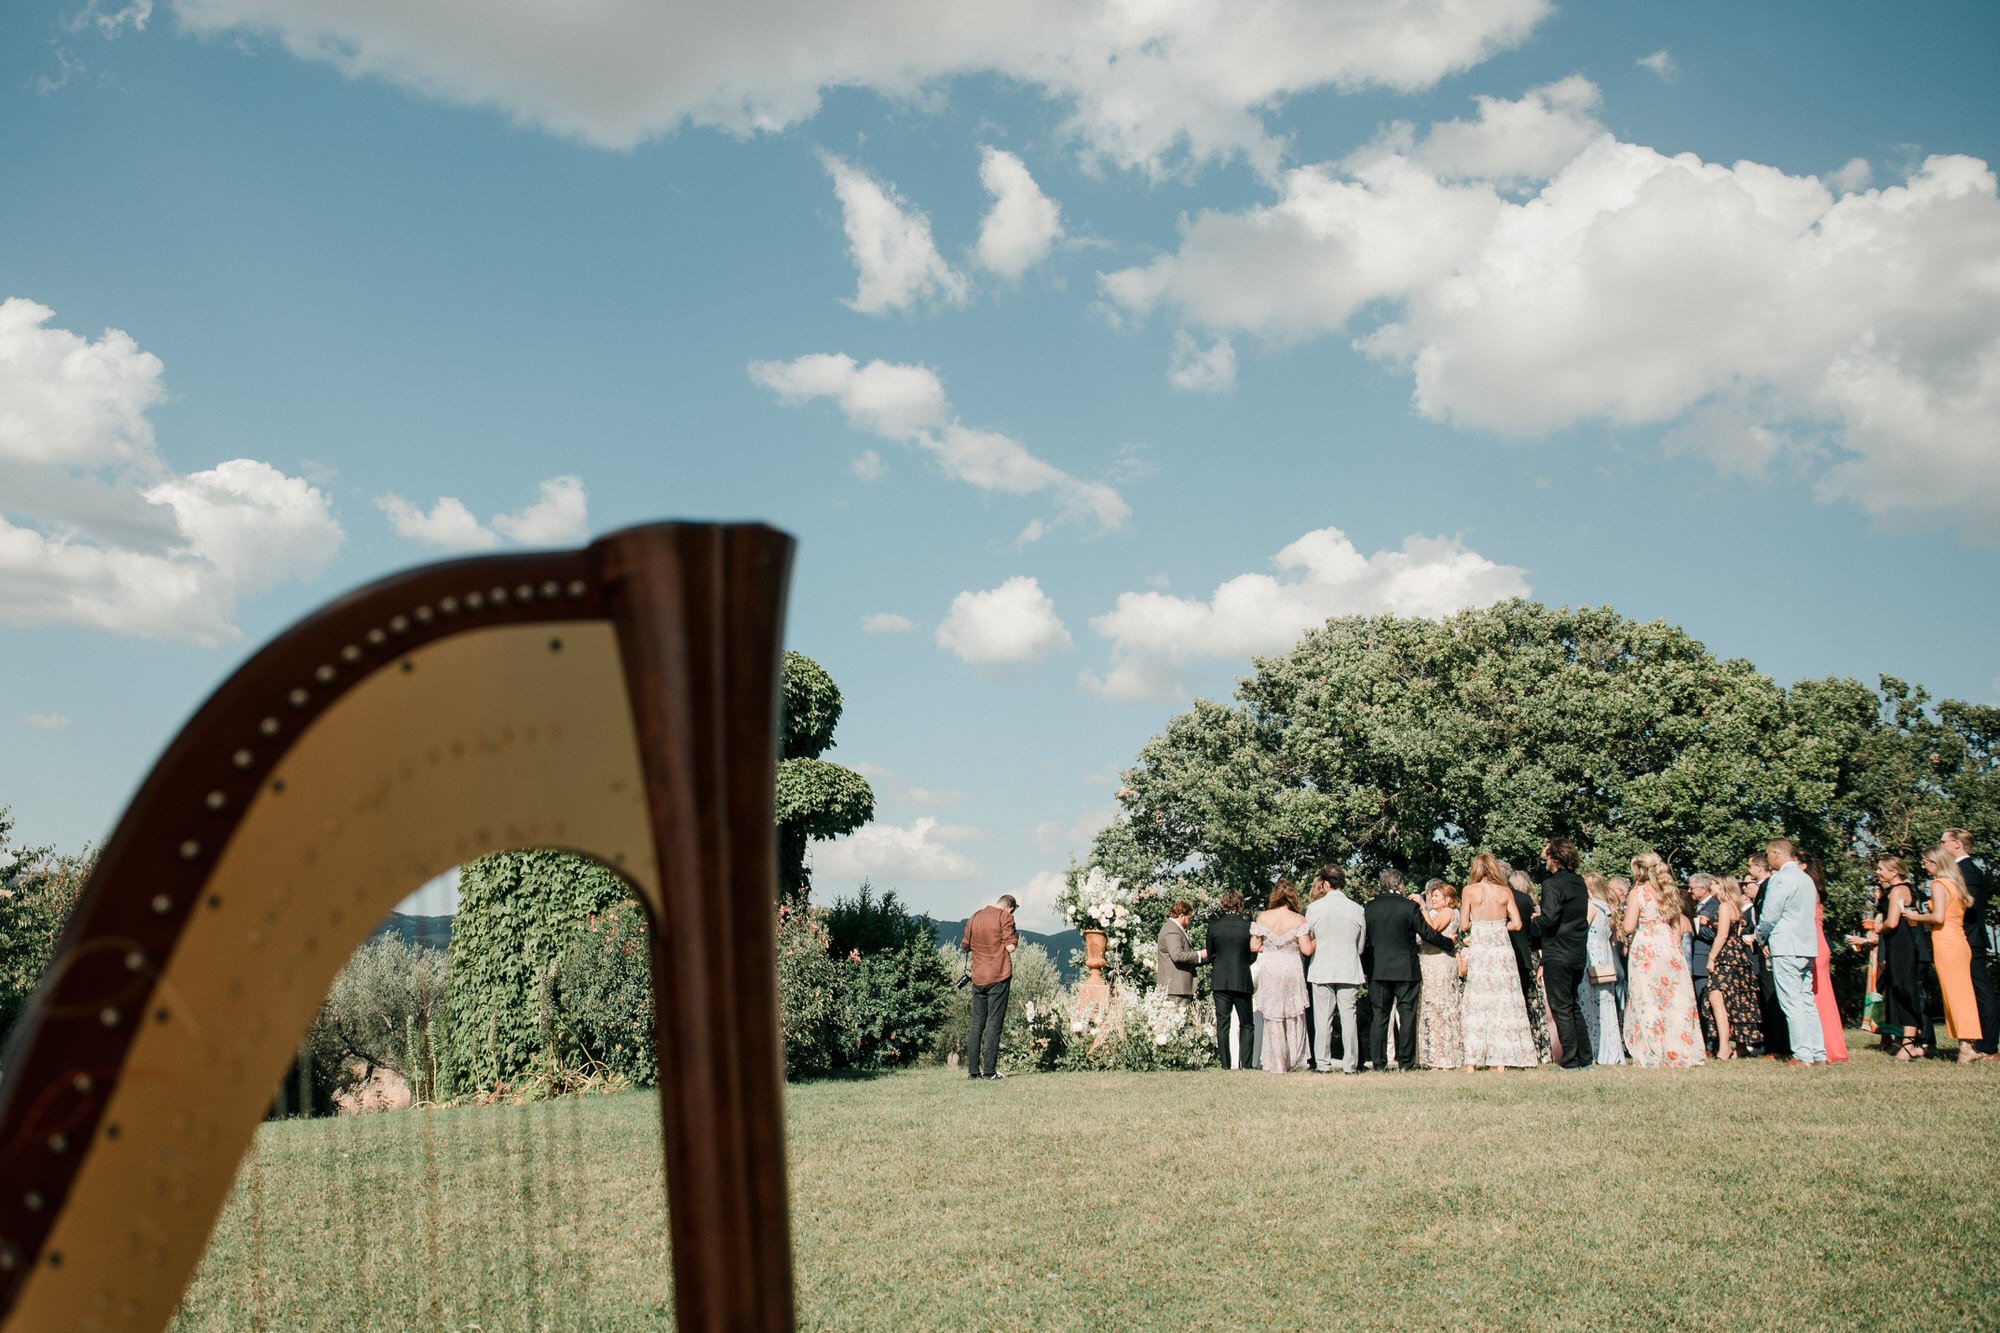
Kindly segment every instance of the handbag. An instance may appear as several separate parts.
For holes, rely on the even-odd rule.
[[[1590,983],[1598,985],[1614,985],[1618,979],[1615,966],[1611,964],[1591,964],[1587,972],[1587,978]]]

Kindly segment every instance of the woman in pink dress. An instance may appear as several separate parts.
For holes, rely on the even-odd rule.
[[[1307,995],[1303,959],[1314,951],[1316,941],[1308,933],[1296,890],[1289,880],[1280,879],[1269,897],[1267,908],[1251,926],[1249,948],[1260,957],[1253,1007],[1264,1020],[1261,1054],[1262,1069],[1281,1074],[1305,1062],[1307,1049],[1305,1023]]]
[[[1801,853],[1798,860],[1817,890],[1815,909],[1817,952],[1814,968],[1814,996],[1828,1062],[1848,1063],[1849,1055],[1844,1036],[1843,1025],[1833,993],[1830,972],[1830,952],[1824,929],[1824,905],[1826,897],[1826,880],[1823,866],[1817,857],[1809,853]]]
[[[1632,887],[1625,907],[1624,928],[1631,938],[1629,961],[1629,993],[1622,1038],[1635,1066],[1686,1068],[1704,1063],[1704,1043],[1695,1005],[1692,979],[1680,939],[1685,913],[1681,892],[1668,867],[1655,852],[1643,852],[1632,861]]]

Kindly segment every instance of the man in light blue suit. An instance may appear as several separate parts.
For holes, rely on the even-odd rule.
[[[1794,1064],[1808,1066],[1827,1063],[1824,1040],[1813,993],[1814,962],[1818,951],[1815,885],[1794,860],[1795,849],[1787,839],[1775,839],[1767,844],[1766,855],[1773,872],[1762,890],[1756,937],[1767,949],[1778,1000],[1790,1033]]]

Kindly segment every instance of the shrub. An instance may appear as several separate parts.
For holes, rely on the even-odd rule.
[[[465,864],[460,877],[461,906],[454,920],[450,951],[449,1028],[445,1041],[447,1081],[462,1093],[488,1088],[528,1073],[550,1044],[550,991],[557,963],[582,921],[629,896],[625,883],[599,862],[568,853],[533,851],[488,856]]]
[[[76,856],[57,855],[51,848],[26,848],[8,845],[12,824],[7,807],[0,807],[0,1046],[18,1020],[52,955],[56,941],[77,901],[96,857],[90,849]]]
[[[658,1081],[651,986],[649,919],[642,904],[630,896],[585,921],[558,959],[550,991],[554,1038],[551,1056],[557,1065],[586,1077],[609,1076],[633,1087],[650,1087]]]
[[[777,966],[786,1076],[794,1080],[827,1073],[836,1068],[842,1051],[849,1045],[847,1012],[840,971],[830,953],[824,911],[807,905],[780,904]]]

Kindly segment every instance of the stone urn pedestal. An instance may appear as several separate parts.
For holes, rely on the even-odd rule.
[[[1086,929],[1081,932],[1085,948],[1086,975],[1077,985],[1077,1016],[1079,1020],[1088,1023],[1094,1020],[1099,1023],[1099,1034],[1092,1048],[1101,1043],[1105,1032],[1115,1025],[1114,995],[1104,975],[1107,962],[1107,934],[1102,930]]]

